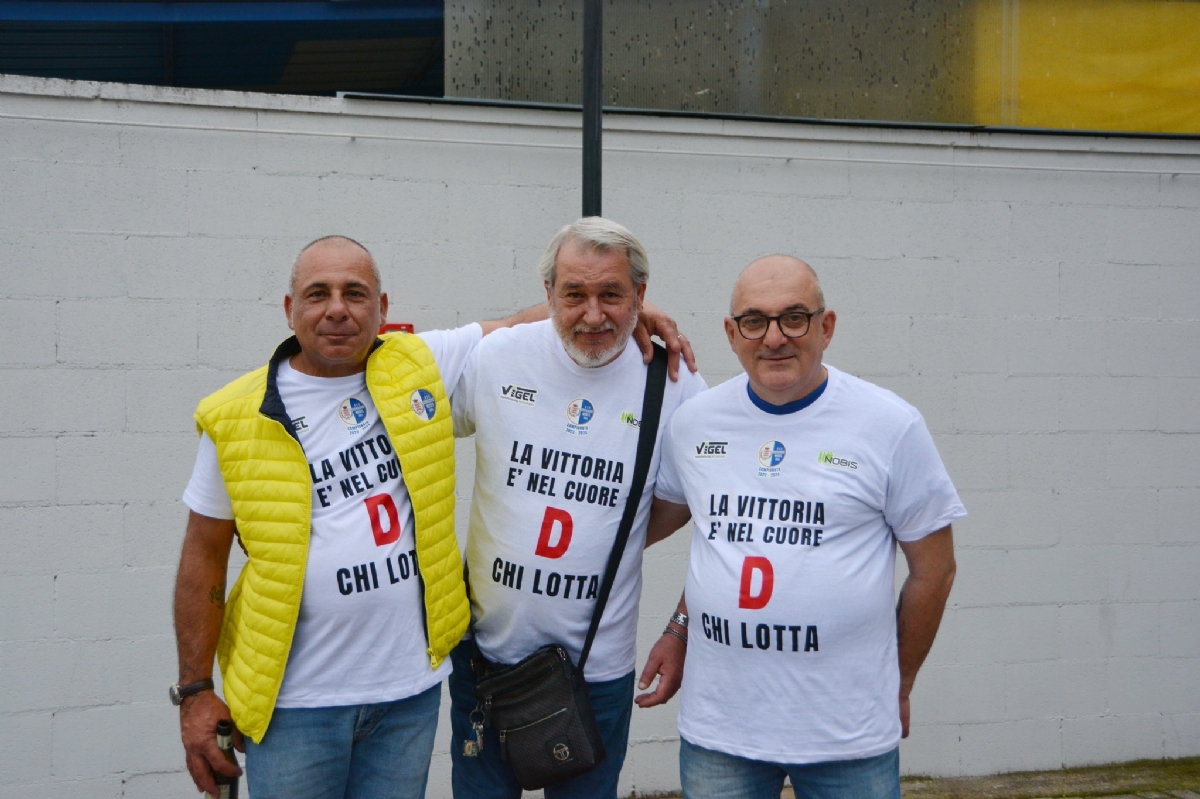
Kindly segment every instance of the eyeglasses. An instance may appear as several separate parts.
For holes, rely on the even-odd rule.
[[[776,322],[782,334],[788,338],[799,338],[805,336],[809,330],[812,318],[826,310],[822,308],[813,312],[791,311],[775,316],[770,316],[759,313],[748,313],[740,316],[732,317],[736,324],[741,335],[748,340],[759,340],[765,337],[772,321]]]

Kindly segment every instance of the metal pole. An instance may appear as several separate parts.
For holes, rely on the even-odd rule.
[[[582,183],[583,187],[582,216],[601,216],[602,183],[601,178],[603,78],[603,47],[602,0],[584,0],[583,67],[583,136]]]

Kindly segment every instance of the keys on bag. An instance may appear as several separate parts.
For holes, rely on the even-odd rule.
[[[483,748],[483,738],[484,722],[485,716],[482,709],[482,705],[477,705],[470,715],[470,721],[473,729],[474,739],[468,739],[464,742],[463,755],[466,757],[477,757],[479,753]]]

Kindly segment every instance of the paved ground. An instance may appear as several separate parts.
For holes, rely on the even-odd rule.
[[[901,780],[904,799],[1061,799],[1065,797],[1109,797],[1123,799],[1200,799],[1200,757],[1176,760],[1138,761],[1094,767],[1008,774],[970,778],[936,778],[908,777]],[[789,788],[784,796],[792,799]]]
[[[901,782],[905,799],[1038,799],[1054,797],[1137,797],[1141,799],[1200,799],[1200,757],[1175,760],[1147,760],[1093,767],[1040,772],[1030,772],[974,778],[906,778]]]
[[[1200,757],[1174,760],[1147,760],[1093,767],[963,778],[906,777],[902,781],[903,799],[1062,799],[1078,797],[1109,797],[1113,799],[1200,799]],[[793,799],[793,791],[789,787],[784,789],[781,799]]]

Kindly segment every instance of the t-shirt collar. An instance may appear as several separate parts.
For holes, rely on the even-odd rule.
[[[748,379],[745,387],[750,400],[757,408],[767,413],[775,415],[785,415],[794,413],[810,406],[823,394],[829,383],[828,373],[826,377],[813,391],[801,398],[781,405],[772,404],[761,398],[754,392]]]

